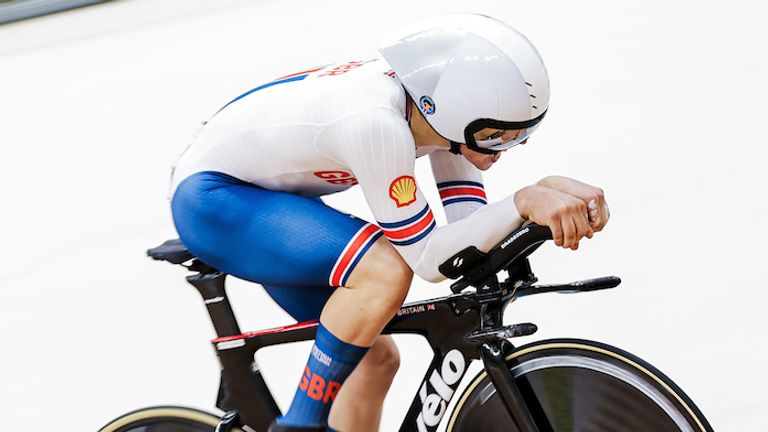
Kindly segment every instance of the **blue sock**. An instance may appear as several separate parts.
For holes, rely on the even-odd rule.
[[[331,405],[342,384],[362,359],[369,348],[352,345],[340,340],[328,331],[321,322],[318,327],[316,338],[291,406],[285,415],[277,419],[278,424],[289,426],[326,426]]]

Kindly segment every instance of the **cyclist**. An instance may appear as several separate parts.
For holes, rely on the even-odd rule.
[[[319,320],[316,340],[289,411],[272,424],[270,431],[322,430],[377,431],[383,400],[398,366],[399,356],[394,342],[379,333],[403,303],[414,272],[430,282],[444,279],[436,267],[450,256],[471,244],[486,250],[527,220],[551,227],[557,245],[576,250],[581,239],[603,229],[609,218],[602,190],[566,177],[549,177],[488,205],[480,172],[491,167],[507,149],[527,141],[548,110],[549,80],[538,52],[522,34],[492,18],[468,13],[427,18],[389,35],[379,48],[383,58],[332,65],[289,75],[251,90],[225,105],[203,127],[177,163],[172,178],[172,214],[177,231],[188,249],[203,261],[229,274],[262,284],[275,301],[298,321]],[[428,155],[449,224],[439,227],[414,177],[415,158]],[[324,205],[320,196],[345,190],[359,183],[376,221],[376,225]]]

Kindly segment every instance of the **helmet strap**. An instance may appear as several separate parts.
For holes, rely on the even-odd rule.
[[[456,142],[454,141],[450,141],[450,147],[449,152],[450,152],[456,155],[461,155],[460,146],[461,148],[461,143]]]
[[[408,123],[409,127],[411,125],[413,101],[406,89],[403,86],[403,90],[405,91],[406,100],[405,107],[405,118]]]

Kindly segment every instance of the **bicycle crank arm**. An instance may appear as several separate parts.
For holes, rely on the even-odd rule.
[[[495,341],[530,335],[534,334],[538,329],[536,325],[532,323],[520,323],[495,329],[479,331],[474,332],[468,336],[469,340],[480,342],[486,342]]]

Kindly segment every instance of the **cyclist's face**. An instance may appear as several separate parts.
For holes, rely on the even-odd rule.
[[[507,130],[490,128],[486,128],[479,131],[474,134],[474,138],[478,146],[485,148],[496,148],[507,149],[519,144],[525,144],[529,136],[537,126],[534,126],[530,128]]]
[[[472,164],[476,167],[481,170],[486,170],[490,168],[500,157],[502,152],[498,152],[491,154],[486,154],[482,153],[469,149],[466,145],[462,145],[461,151],[463,156]]]
[[[479,131],[474,134],[475,139],[479,141],[483,140],[501,138],[504,142],[519,139],[524,135],[527,129],[508,130],[503,130],[490,128],[486,128]]]
[[[466,159],[480,170],[488,170],[494,163],[498,161],[502,153],[506,150],[490,154],[486,154],[474,151],[464,145],[462,148],[462,153]],[[505,139],[517,139],[525,130],[502,130],[490,128],[486,128],[476,133],[474,137],[478,140],[497,138],[501,137]],[[525,140],[519,143],[523,145],[528,141]]]

